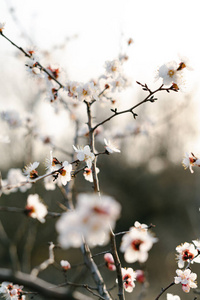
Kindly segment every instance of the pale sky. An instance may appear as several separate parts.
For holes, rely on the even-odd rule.
[[[150,85],[155,85],[154,78],[156,69],[162,64],[172,60],[178,60],[178,54],[188,57],[194,70],[188,74],[188,91],[195,91],[194,102],[196,106],[196,112],[199,116],[199,102],[200,62],[199,56],[200,48],[198,33],[200,26],[200,22],[198,6],[199,1],[170,0],[166,1],[156,0],[103,0],[99,1],[93,0],[36,0],[32,2],[25,0],[0,0],[0,22],[6,22],[4,33],[20,46],[25,47],[34,44],[40,50],[50,50],[54,46],[62,44],[67,37],[78,36],[68,43],[66,49],[61,53],[55,54],[53,63],[58,63],[67,72],[69,79],[86,82],[92,78],[98,77],[104,71],[103,67],[106,60],[114,60],[130,37],[135,42],[128,50],[129,60],[126,67],[127,74],[133,81],[132,95],[138,91],[138,86],[134,83],[137,80]],[[1,38],[0,59],[1,64],[8,62],[4,68],[14,72],[16,71],[12,63],[12,53],[17,51],[6,41]],[[17,23],[8,11],[8,7],[13,7],[15,12],[13,16],[17,18]],[[189,141],[189,145],[198,148],[200,143],[196,141]],[[200,123],[197,117],[196,127],[200,128]],[[190,149],[183,149],[183,154],[185,150],[191,151]],[[185,97],[178,94],[179,98]]]
[[[198,56],[199,56],[200,45],[198,37],[198,30],[200,26],[199,12],[197,8],[198,0],[187,1],[173,0],[166,1],[154,0],[142,0],[138,1],[132,0],[103,0],[99,1],[89,0],[59,0],[55,2],[54,0],[35,0],[33,4],[25,0],[1,0],[0,9],[0,17],[2,22],[6,21],[6,28],[5,33],[16,41],[25,45],[30,42],[23,38],[19,41],[19,35],[22,28],[38,48],[47,49],[52,46],[63,42],[65,38],[78,33],[78,39],[70,44],[66,58],[71,61],[66,63],[70,71],[71,76],[75,76],[78,68],[85,78],[87,73],[88,78],[99,75],[100,69],[106,60],[112,59],[118,55],[120,46],[120,37],[124,36],[124,39],[132,37],[134,41],[134,46],[129,54],[132,60],[130,67],[134,75],[146,72],[147,77],[161,64],[172,59],[177,59],[177,53],[189,57],[195,69],[200,67]],[[8,12],[8,7],[14,7],[19,23],[14,23]],[[4,42],[3,47],[6,46]]]

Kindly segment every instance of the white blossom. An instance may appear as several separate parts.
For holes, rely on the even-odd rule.
[[[32,164],[31,162],[29,165],[25,166],[23,172],[24,172],[24,176],[25,174],[28,178],[29,179],[33,180],[39,176],[37,170],[36,172],[36,168],[39,166],[39,162],[35,162]]]
[[[119,204],[116,200],[111,197],[107,196],[99,196],[95,194],[79,194],[77,200],[77,205],[75,210],[64,213],[59,220],[56,225],[57,230],[59,234],[59,242],[63,248],[76,247],[81,246],[84,238],[91,248],[97,245],[103,245],[109,242],[109,238],[110,228],[114,228],[116,220],[119,218],[121,208]]]
[[[30,194],[27,199],[27,204],[25,208],[25,211],[26,213],[29,217],[38,219],[41,223],[44,223],[45,221],[45,216],[46,216],[48,212],[46,206],[40,201],[39,196],[38,194]]]
[[[76,148],[73,144],[73,147],[75,151],[77,154],[77,159],[80,161],[85,161],[87,165],[88,168],[90,169],[92,166],[92,161],[94,160],[95,156],[91,151],[89,146],[87,145],[83,147],[78,147]]]
[[[197,275],[196,273],[192,273],[190,269],[187,269],[183,270],[177,269],[176,272],[177,276],[175,277],[174,278],[174,283],[177,284],[181,283],[182,285],[182,290],[187,293],[190,291],[190,288],[197,288],[197,285],[195,281],[197,279]]]
[[[69,262],[65,260],[61,260],[60,263],[61,267],[66,271],[72,268],[71,267],[71,266]]]
[[[61,181],[63,185],[66,185],[68,181],[69,182],[71,179],[71,177],[72,165],[70,164],[66,161],[64,161],[62,165],[63,168],[59,171]]]
[[[80,101],[84,101],[89,102],[93,100],[99,100],[98,96],[98,92],[96,86],[95,87],[94,82],[89,82],[83,85],[80,85],[76,90],[78,95],[77,96]]]
[[[193,263],[193,258],[197,256],[198,252],[195,248],[194,245],[186,242],[185,243],[180,245],[176,247],[176,251],[178,252],[177,258],[178,262],[178,267],[183,269],[185,262],[189,262]]]
[[[183,82],[183,75],[181,69],[180,71],[176,70],[178,69],[178,64],[174,61],[172,61],[162,65],[159,69],[158,73],[158,77],[162,78],[164,86],[165,85],[169,85],[176,84],[177,87],[179,88]]]
[[[128,293],[132,292],[135,286],[134,280],[135,282],[136,280],[136,275],[135,271],[131,268],[125,269],[126,268],[121,268],[122,274],[123,284],[125,291],[130,292]]]
[[[93,179],[92,170],[88,168],[85,168],[83,174],[83,175],[85,179],[86,180],[90,182],[93,182]],[[96,167],[96,173],[98,174],[100,172],[99,168]]]
[[[155,242],[157,242],[157,238],[153,237],[152,234],[147,231],[147,230],[135,227],[131,227],[128,233],[124,234],[122,238],[122,242],[120,247],[120,251],[125,253],[124,254],[124,258],[128,263],[132,263],[138,261],[142,263],[146,261],[148,257],[148,252],[152,247]]]
[[[106,146],[105,145],[105,149],[106,149],[108,153],[118,152],[119,154],[121,152],[115,145],[113,142],[109,141],[106,141],[108,140],[104,138],[104,142]]]
[[[169,293],[167,293],[167,300],[181,300],[179,296],[178,295],[174,295]]]

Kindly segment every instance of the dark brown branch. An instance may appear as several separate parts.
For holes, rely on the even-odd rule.
[[[131,113],[135,119],[137,115],[137,114],[134,113],[134,109],[143,104],[147,102],[153,102],[158,99],[153,97],[154,94],[160,91],[168,91],[166,92],[173,91],[178,91],[173,88],[174,87],[167,88],[163,88],[163,83],[159,88],[153,91],[152,91],[146,86],[145,90],[149,92],[149,93],[146,98],[130,108],[119,112],[116,110],[118,109],[112,110],[113,113],[114,114],[109,117],[96,125],[92,128],[91,129],[92,132],[98,128],[98,127],[111,120],[112,118],[122,114],[129,113]],[[143,85],[139,83],[139,84],[143,86]]]
[[[2,31],[0,31],[0,34],[15,47],[23,53],[26,57],[31,58],[32,58],[31,54],[27,53],[22,47],[20,47],[17,45],[6,36],[4,35]],[[51,73],[38,62],[37,61],[37,65],[41,68],[40,69],[43,71],[53,80],[59,85],[59,88],[64,88],[64,85],[59,82]]]

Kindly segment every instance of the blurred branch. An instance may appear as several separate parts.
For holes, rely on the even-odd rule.
[[[8,250],[10,257],[13,272],[20,269],[19,259],[18,258],[17,248],[15,243],[16,242],[8,238],[8,236],[0,220],[0,235],[1,239],[0,239],[3,244],[8,247]]]
[[[49,258],[43,262],[38,266],[34,268],[31,272],[31,276],[36,277],[38,276],[39,272],[44,270],[45,269],[51,264],[53,264],[55,260],[54,259],[54,254],[53,250],[55,246],[53,243],[54,242],[51,242],[49,248]]]
[[[92,127],[92,120],[91,107],[91,103],[88,103],[86,100],[85,103],[87,107],[88,123],[87,123],[89,131],[89,142],[92,153],[96,152],[95,151],[94,136],[94,131]],[[94,188],[94,192],[99,193],[100,193],[99,187],[99,183],[97,174],[96,169],[96,155],[92,164],[92,170],[93,180]]]
[[[5,281],[14,282],[20,285],[22,285],[30,289],[31,290],[38,292],[38,294],[42,295],[43,296],[47,298],[45,299],[57,299],[80,300],[80,298],[72,295],[68,293],[67,289],[59,287],[43,280],[23,272],[12,272],[12,271],[8,269],[0,268],[0,282]]]

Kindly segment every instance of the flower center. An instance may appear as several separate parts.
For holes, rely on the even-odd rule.
[[[194,254],[193,254],[187,250],[183,251],[182,259],[185,261],[187,261],[189,258],[190,260],[194,258]]]
[[[136,251],[139,251],[140,249],[139,250],[140,246],[143,242],[142,240],[137,239],[135,240],[131,243],[132,248]]]
[[[168,73],[169,76],[172,77],[173,77],[173,76],[175,73],[175,71],[173,70],[169,70]]]
[[[94,206],[93,208],[93,212],[97,213],[98,214],[107,215],[108,213],[106,210],[97,206]]]
[[[34,179],[38,177],[38,172],[36,170],[32,170],[30,173],[30,179]]]

